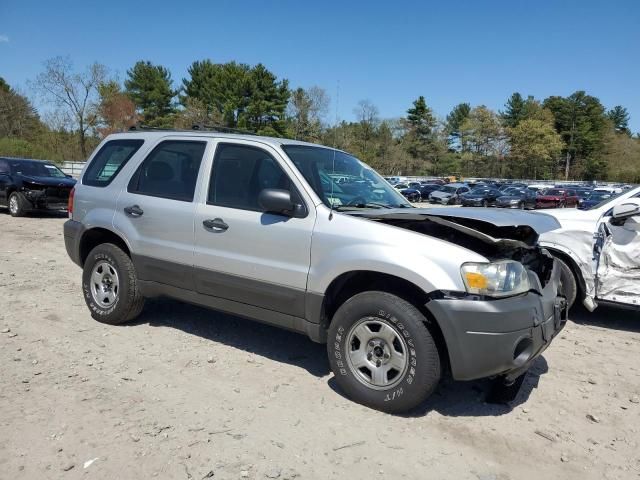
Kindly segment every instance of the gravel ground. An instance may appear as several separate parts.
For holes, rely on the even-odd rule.
[[[0,412],[0,478],[67,478],[290,479],[400,478],[439,479],[627,479],[640,477],[640,313],[600,307],[593,315],[578,309],[561,335],[532,368],[516,401],[509,407],[483,403],[488,382],[444,382],[434,396],[417,411],[405,416],[390,416],[357,405],[342,396],[329,371],[324,348],[299,335],[169,300],[151,300],[136,323],[113,327],[92,321],[80,292],[80,270],[68,259],[63,245],[61,217],[44,216],[14,219],[0,210]]]

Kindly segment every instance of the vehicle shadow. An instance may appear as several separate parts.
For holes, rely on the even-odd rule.
[[[25,216],[20,218],[68,218],[68,213],[65,211],[51,210],[53,211],[43,210],[35,210],[27,212]],[[11,216],[10,215],[8,207],[0,207],[0,215],[3,214],[7,216]]]
[[[533,364],[527,374],[521,387],[513,401],[502,403],[490,403],[486,400],[493,387],[493,379],[484,379],[473,381],[454,381],[450,375],[445,375],[434,393],[422,404],[410,411],[397,416],[408,418],[423,417],[434,411],[444,416],[455,417],[475,417],[498,416],[510,413],[513,409],[522,404],[526,403],[531,393],[538,385],[540,376],[547,372],[548,368],[546,361],[542,355]],[[337,393],[346,398],[335,380],[334,376],[328,382],[330,387]]]
[[[576,305],[571,310],[569,315],[570,321],[580,325],[593,326],[610,329],[640,333],[640,309],[635,309],[624,307],[618,307],[606,305],[600,305],[594,312],[590,312],[581,305]]]
[[[174,328],[190,334],[279,362],[299,367],[320,378],[331,374],[325,346],[313,342],[303,335],[238,317],[169,299],[159,298],[147,301],[144,311],[132,325],[145,323],[155,327],[165,327]],[[533,364],[514,401],[504,404],[492,404],[485,401],[492,386],[491,380],[483,380],[467,382],[456,382],[446,375],[435,393],[425,403],[402,417],[420,417],[434,411],[446,416],[496,416],[508,413],[517,406],[527,401],[533,389],[537,387],[540,376],[547,372],[548,368],[544,357],[539,357]],[[330,376],[328,386],[342,397],[347,398],[337,384],[334,377]]]
[[[154,327],[168,327],[177,329],[202,338],[229,346],[279,362],[303,368],[316,377],[323,377],[330,373],[325,346],[313,342],[304,335],[246,319],[169,299],[159,298],[148,300],[142,313],[133,324],[147,323]]]

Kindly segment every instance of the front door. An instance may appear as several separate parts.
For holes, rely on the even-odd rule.
[[[132,257],[138,276],[141,280],[149,280],[191,290],[195,289],[193,278],[193,260],[195,197],[201,163],[208,143],[205,139],[192,141],[165,139],[156,145],[141,163],[118,198],[116,212],[114,216],[114,225],[130,242]]]
[[[197,206],[195,225],[195,275],[197,290],[202,293],[302,318],[304,314],[305,293],[310,262],[311,239],[315,218],[315,209],[311,201],[303,196],[301,185],[279,153],[271,147],[259,142],[235,140],[219,142],[208,177],[208,185]],[[296,218],[263,212],[258,201],[259,192],[267,188],[287,189],[306,207],[306,217]]]
[[[595,256],[597,277],[596,278],[596,297],[601,300],[640,306],[640,214],[623,219],[616,220],[611,216],[608,221],[601,222],[596,237]],[[640,205],[640,201],[633,199],[627,201]]]

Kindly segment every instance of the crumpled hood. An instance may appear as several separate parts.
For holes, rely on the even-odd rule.
[[[541,213],[536,213],[517,210],[479,209],[461,207],[463,208],[419,208],[366,210],[362,211],[350,212],[350,214],[380,221],[412,221],[429,220],[439,223],[445,223],[450,227],[490,243],[500,242],[523,246],[532,246],[536,244],[540,234],[554,230],[562,226],[554,217]]]

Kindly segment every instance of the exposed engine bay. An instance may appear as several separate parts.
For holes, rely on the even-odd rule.
[[[535,214],[516,212],[504,212],[505,216],[500,223],[491,221],[479,210],[458,208],[454,210],[448,209],[416,209],[410,212],[396,210],[359,212],[356,214],[379,222],[438,238],[478,253],[491,260],[511,259],[520,262],[537,275],[542,288],[548,283],[553,269],[553,257],[544,249],[537,245],[539,233],[532,225],[521,223],[509,224],[509,219],[526,220],[543,230],[556,228],[556,220],[546,216],[541,223]]]

